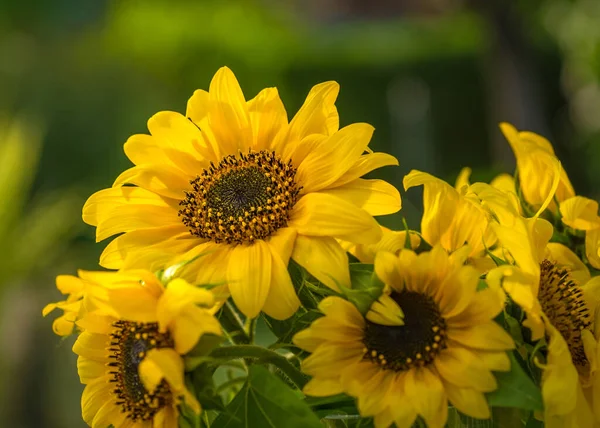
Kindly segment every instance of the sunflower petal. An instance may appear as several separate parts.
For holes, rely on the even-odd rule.
[[[344,174],[354,163],[366,149],[373,133],[374,129],[371,125],[364,123],[355,123],[345,127],[314,147],[298,167],[296,176],[298,181],[303,187],[305,192],[314,192],[328,187]]]
[[[237,306],[247,317],[252,318],[256,317],[262,309],[269,293],[271,282],[271,269],[272,257],[267,243],[261,240],[257,240],[252,244],[248,246],[240,245],[236,246],[231,252],[227,269],[227,281],[233,299]]]
[[[350,276],[348,266],[348,258],[346,253],[335,239],[330,237],[320,237],[297,235],[292,254],[292,258],[307,270],[307,271],[321,282],[336,291],[340,291],[339,286],[350,287]]]
[[[373,216],[385,215],[395,213],[401,209],[401,198],[399,192],[394,186],[382,180],[372,179],[373,180],[357,179],[341,186],[322,191],[321,193],[333,195],[352,202],[358,207],[363,209]]]
[[[335,196],[318,193],[310,193],[300,198],[294,208],[288,225],[297,229],[299,234],[311,236],[331,236],[355,243],[372,244],[380,240],[382,235],[381,229],[375,219],[366,212],[349,202]]]

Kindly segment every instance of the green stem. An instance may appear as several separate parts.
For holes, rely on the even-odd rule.
[[[245,331],[249,339],[249,343],[254,343],[255,334],[257,318],[248,318],[246,321]]]
[[[249,337],[244,328],[244,324],[237,312],[229,301],[226,301],[222,308],[221,315],[219,319],[223,328],[227,331],[232,342],[235,344],[245,345],[251,343]]]
[[[287,358],[280,354],[271,350],[254,345],[236,345],[232,346],[225,346],[214,349],[209,356],[216,358],[229,358],[234,359],[245,358],[254,358],[264,362],[269,363],[275,366],[279,369],[300,389],[304,387],[308,380],[306,376],[293,365]]]

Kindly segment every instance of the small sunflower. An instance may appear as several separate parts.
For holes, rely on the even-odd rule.
[[[338,297],[328,297],[318,306],[325,316],[317,320],[307,329],[297,334],[293,339],[296,346],[313,353],[302,362],[302,370],[313,377],[303,390],[308,395],[325,396],[344,392],[356,398],[361,415],[374,417],[376,428],[387,427],[395,423],[398,428],[410,427],[419,414],[430,427],[443,427],[447,419],[448,401],[464,414],[477,418],[490,418],[490,410],[483,393],[497,389],[496,379],[491,372],[510,370],[510,363],[506,350],[514,348],[513,340],[493,319],[503,308],[504,303],[492,289],[477,291],[479,275],[474,267],[462,265],[462,260],[456,260],[438,245],[429,252],[417,255],[410,250],[402,250],[398,256],[382,251],[375,257],[375,273],[385,282],[387,290],[364,316],[350,302]]]
[[[209,254],[187,265],[185,275],[194,283],[226,282],[237,306],[247,317],[254,317],[262,310],[274,318],[283,319],[293,314],[299,305],[287,268],[290,256],[323,283],[333,288],[350,284],[347,255],[335,238],[354,243],[375,244],[381,237],[381,230],[372,216],[397,212],[401,206],[400,195],[394,187],[381,180],[359,178],[365,174],[385,165],[398,165],[395,157],[382,153],[372,153],[368,147],[374,128],[366,123],[355,123],[340,129],[337,110],[334,104],[340,87],[334,82],[326,82],[312,88],[304,104],[290,122],[275,87],[264,89],[253,99],[247,102],[233,73],[225,66],[214,75],[208,92],[198,89],[189,100],[185,116],[174,112],[159,112],[148,121],[149,135],[133,135],[124,146],[125,153],[136,166],[121,174],[110,189],[101,190],[90,197],[83,208],[83,220],[96,227],[97,241],[122,233],[107,246],[99,263],[106,268],[147,268],[154,270],[204,254]]]
[[[190,285],[182,279],[171,280],[166,289],[149,271],[130,271],[125,273],[121,272],[99,273],[98,281],[88,289],[88,298],[96,303],[96,309],[88,312],[75,322],[82,331],[72,349],[78,356],[78,371],[82,383],[86,385],[82,397],[82,412],[84,421],[94,428],[105,428],[110,425],[117,427],[176,427],[179,413],[178,407],[184,403],[197,413],[201,411],[197,401],[184,385],[184,364],[182,356],[193,348],[201,336],[206,333],[221,335],[220,325],[213,315],[214,298],[211,292]]]
[[[459,177],[456,188],[454,188],[444,181],[424,172],[413,170],[403,180],[405,190],[420,185],[424,185],[423,200],[424,210],[421,223],[421,232],[424,239],[431,245],[440,244],[447,252],[451,253],[467,245],[471,250],[468,256],[470,262],[483,272],[494,266],[492,260],[486,257],[486,250],[492,247],[496,240],[490,225],[491,215],[481,204],[479,199],[471,192],[468,183],[468,170],[464,170]]]

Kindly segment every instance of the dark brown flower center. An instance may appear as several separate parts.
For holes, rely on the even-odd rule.
[[[278,229],[287,225],[290,211],[297,201],[300,189],[295,182],[296,169],[292,166],[291,162],[285,163],[273,152],[262,151],[243,154],[226,156],[216,167],[214,164],[191,182],[193,190],[186,193],[186,197],[180,204],[179,215],[192,234],[219,243],[235,244],[248,243],[268,237]]]
[[[111,381],[115,383],[115,388],[113,392],[117,397],[117,404],[121,406],[124,413],[134,421],[144,421],[151,420],[160,409],[172,403],[172,397],[167,383],[164,379],[151,394],[146,390],[139,375],[139,365],[143,360],[149,350],[157,348],[172,348],[175,344],[168,333],[158,333],[158,323],[139,323],[124,321],[118,321],[113,324],[114,329],[111,335],[111,341],[108,350],[110,354]]]
[[[540,265],[541,269],[538,297],[544,312],[548,317],[551,323],[560,333],[567,343],[574,364],[581,375],[589,374],[589,362],[585,354],[581,334],[582,330],[589,328],[591,324],[590,314],[584,300],[582,290],[578,283],[571,278],[568,269],[558,267],[555,263],[545,259]]]
[[[425,366],[431,364],[440,351],[446,347],[446,323],[441,314],[439,307],[431,297],[417,292],[407,291],[398,292],[392,292],[391,297],[401,308],[404,314],[404,326],[385,326],[366,320],[363,342],[365,346],[365,354],[363,358],[395,371],[403,371],[415,366]]]

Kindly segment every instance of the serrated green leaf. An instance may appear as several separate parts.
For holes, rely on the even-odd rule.
[[[212,424],[212,428],[278,428],[282,427],[291,428],[324,428],[317,416],[313,413],[308,405],[290,388],[282,381],[264,367],[256,365],[251,367],[247,380],[244,386],[228,406],[225,413],[221,414]]]
[[[515,356],[514,352],[508,353],[511,363],[511,370],[507,372],[494,372],[498,383],[498,389],[492,392],[486,394],[487,399],[489,404],[494,407],[511,407],[529,410],[543,410],[543,401],[540,389],[535,384],[523,368]]]

